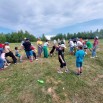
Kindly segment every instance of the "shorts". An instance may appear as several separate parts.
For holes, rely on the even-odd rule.
[[[30,51],[26,51],[26,53],[27,57],[32,56],[33,56],[33,54],[32,50]]]
[[[73,52],[73,49],[75,48],[71,47],[70,48],[70,52]]]
[[[22,56],[20,54],[16,54],[16,56],[20,58]]]
[[[64,60],[65,63],[61,63],[63,62],[59,59],[60,64],[60,68],[62,68],[66,66],[66,63]]]
[[[77,68],[81,68],[83,63],[81,62],[76,62],[76,66]]]

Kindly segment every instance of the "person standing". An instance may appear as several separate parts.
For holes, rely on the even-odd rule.
[[[48,45],[48,40],[46,40],[45,44],[44,42],[43,48],[44,58],[48,58],[49,54],[48,52],[48,48],[49,44]]]
[[[74,43],[72,39],[70,39],[69,44],[70,50],[70,54],[73,55],[74,45]]]
[[[77,71],[77,75],[80,75],[82,73],[83,67],[83,62],[85,54],[85,53],[82,46],[79,46],[77,51],[76,52],[76,56],[75,54],[76,58],[76,63]]]
[[[99,41],[98,42],[98,37],[97,35],[94,39],[93,47],[92,52],[92,57],[90,58],[94,58],[98,56],[97,55],[96,52],[98,47]]]
[[[91,52],[92,52],[92,47],[93,47],[92,43],[88,40],[86,40],[87,49]]]
[[[43,47],[42,46],[43,43],[39,37],[37,43],[38,53],[38,57],[41,57]]]
[[[64,57],[64,49],[67,47],[63,44],[62,43],[59,47],[58,52],[58,58],[60,65],[60,67],[57,72],[59,73],[63,73],[63,69],[65,69],[65,72],[69,72],[68,71]]]
[[[26,39],[26,40],[23,44],[23,46],[25,50],[27,56],[30,60],[31,63],[33,60],[33,54],[31,48],[31,44],[29,40],[30,39]]]

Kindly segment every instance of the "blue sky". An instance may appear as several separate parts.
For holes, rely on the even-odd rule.
[[[43,32],[44,33],[47,35],[54,35],[58,33],[68,33],[66,32],[75,33],[73,32],[96,30],[97,28],[100,29],[103,27],[103,1],[101,0],[8,0],[0,0],[0,32],[8,33],[9,32],[21,30],[21,29],[25,31],[26,30],[36,36],[41,36]]]

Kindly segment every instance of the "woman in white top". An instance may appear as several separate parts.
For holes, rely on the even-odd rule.
[[[48,41],[47,39],[43,46],[43,48],[44,58],[48,58],[49,54],[48,53],[48,44],[49,46]]]

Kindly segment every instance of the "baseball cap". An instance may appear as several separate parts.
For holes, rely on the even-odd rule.
[[[94,37],[98,39],[98,36]]]
[[[9,42],[5,42],[5,44],[9,44]]]

